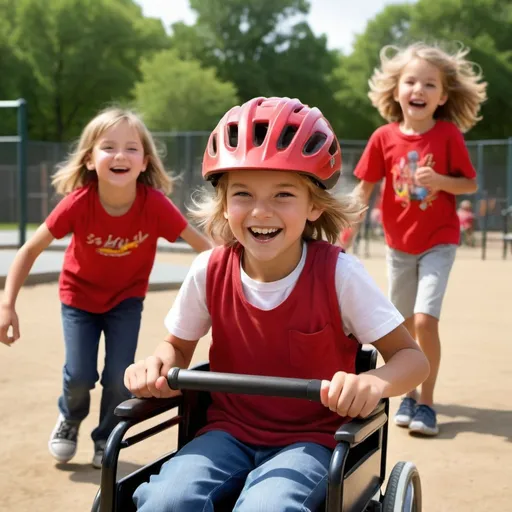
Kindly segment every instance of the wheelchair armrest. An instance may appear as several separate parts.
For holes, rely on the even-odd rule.
[[[344,442],[348,443],[352,446],[359,444],[383,426],[387,420],[387,416],[385,412],[385,402],[382,400],[372,413],[368,417],[360,419],[354,419],[340,427],[335,434],[335,440],[338,442]]]
[[[125,401],[118,405],[115,410],[115,415],[124,419],[134,420],[138,422],[154,417],[167,411],[179,406],[182,400],[182,395],[170,398],[150,398],[146,399],[134,398]]]

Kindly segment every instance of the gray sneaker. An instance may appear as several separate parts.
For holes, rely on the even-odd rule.
[[[435,410],[427,405],[421,404],[417,406],[417,410],[409,425],[409,432],[416,434],[420,434],[426,436],[436,436],[439,432]]]
[[[417,401],[413,398],[409,397],[402,398],[402,400],[399,408],[394,417],[394,422],[397,426],[404,427],[409,427],[412,420],[416,412],[417,405]]]
[[[95,448],[94,455],[92,461],[92,466],[97,469],[101,469],[102,467],[102,463],[105,449],[106,441],[99,441],[95,442]]]
[[[77,449],[77,441],[80,422],[67,421],[61,413],[52,432],[48,443],[48,447],[51,454],[56,460],[62,463],[65,463],[69,461],[75,456]]]

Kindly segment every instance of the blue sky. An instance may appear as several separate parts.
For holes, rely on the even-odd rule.
[[[326,34],[328,39],[328,46],[350,52],[355,35],[364,31],[367,21],[375,16],[386,5],[395,3],[410,3],[415,0],[310,0],[311,8],[308,21],[313,31],[317,34]],[[189,24],[194,22],[194,13],[189,7],[189,0],[135,0],[142,6],[144,14],[151,17],[161,17],[166,27],[177,21],[184,21]]]

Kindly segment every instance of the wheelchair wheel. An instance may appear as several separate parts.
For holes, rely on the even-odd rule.
[[[422,505],[421,492],[421,484],[419,474],[415,465],[410,462],[398,462],[394,467],[391,473],[386,487],[386,491],[384,496],[382,512],[421,512]]]

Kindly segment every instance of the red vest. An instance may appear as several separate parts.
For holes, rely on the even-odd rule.
[[[335,270],[340,248],[324,242],[309,242],[304,269],[289,297],[273,310],[263,311],[249,304],[243,294],[240,272],[240,258],[244,249],[238,245],[233,248],[219,247],[212,252],[208,265],[206,285],[207,304],[212,320],[212,343],[209,357],[211,371],[313,379],[329,379],[339,370],[355,374],[355,359],[359,343],[344,334],[335,285]],[[200,431],[223,430],[245,443],[267,446],[283,446],[302,441],[318,443],[332,448],[336,444],[333,437],[336,430],[345,420],[322,405],[304,400],[215,393],[211,393],[213,402],[208,411],[208,425]]]

